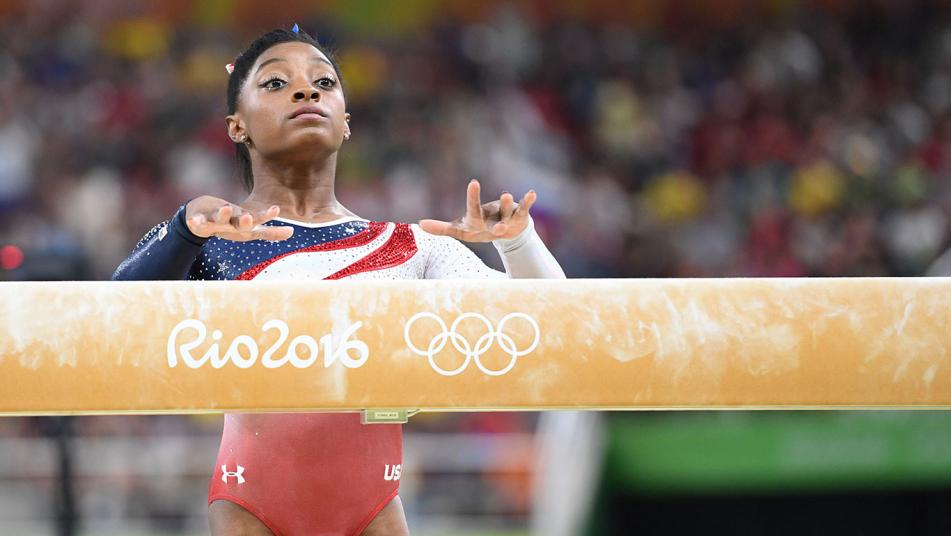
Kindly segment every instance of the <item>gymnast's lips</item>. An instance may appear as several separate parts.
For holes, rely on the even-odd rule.
[[[294,111],[287,119],[294,119],[300,117],[307,119],[316,119],[327,118],[330,116],[323,109],[317,106],[310,105],[302,107]]]

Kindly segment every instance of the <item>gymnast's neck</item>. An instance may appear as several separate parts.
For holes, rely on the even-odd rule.
[[[297,220],[319,222],[332,220],[340,217],[356,215],[344,207],[335,197],[336,151],[325,157],[299,160],[252,158],[252,168],[254,179],[254,189],[243,204],[259,206],[265,208],[274,205],[279,206],[281,216]]]

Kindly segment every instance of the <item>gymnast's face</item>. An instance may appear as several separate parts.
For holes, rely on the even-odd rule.
[[[333,66],[324,54],[309,44],[298,42],[288,42],[273,46],[259,56],[240,90],[236,113],[227,117],[229,135],[235,140],[240,140],[246,135],[250,142],[250,151],[252,156],[296,162],[309,160],[336,152],[349,132],[343,92]]]

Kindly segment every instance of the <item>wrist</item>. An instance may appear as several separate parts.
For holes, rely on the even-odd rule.
[[[499,239],[491,241],[500,252],[505,253],[513,251],[525,244],[534,233],[534,223],[532,218],[529,214],[527,225],[519,234],[514,237],[506,239]]]
[[[179,208],[169,225],[178,233],[178,235],[182,238],[196,245],[202,245],[211,237],[203,237],[195,234],[189,227],[185,218],[187,203]]]

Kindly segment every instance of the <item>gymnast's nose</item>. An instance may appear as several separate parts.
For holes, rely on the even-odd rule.
[[[320,97],[319,93],[316,89],[312,88],[308,88],[304,89],[300,89],[294,92],[293,95],[294,102],[297,102],[306,100],[319,101]]]

